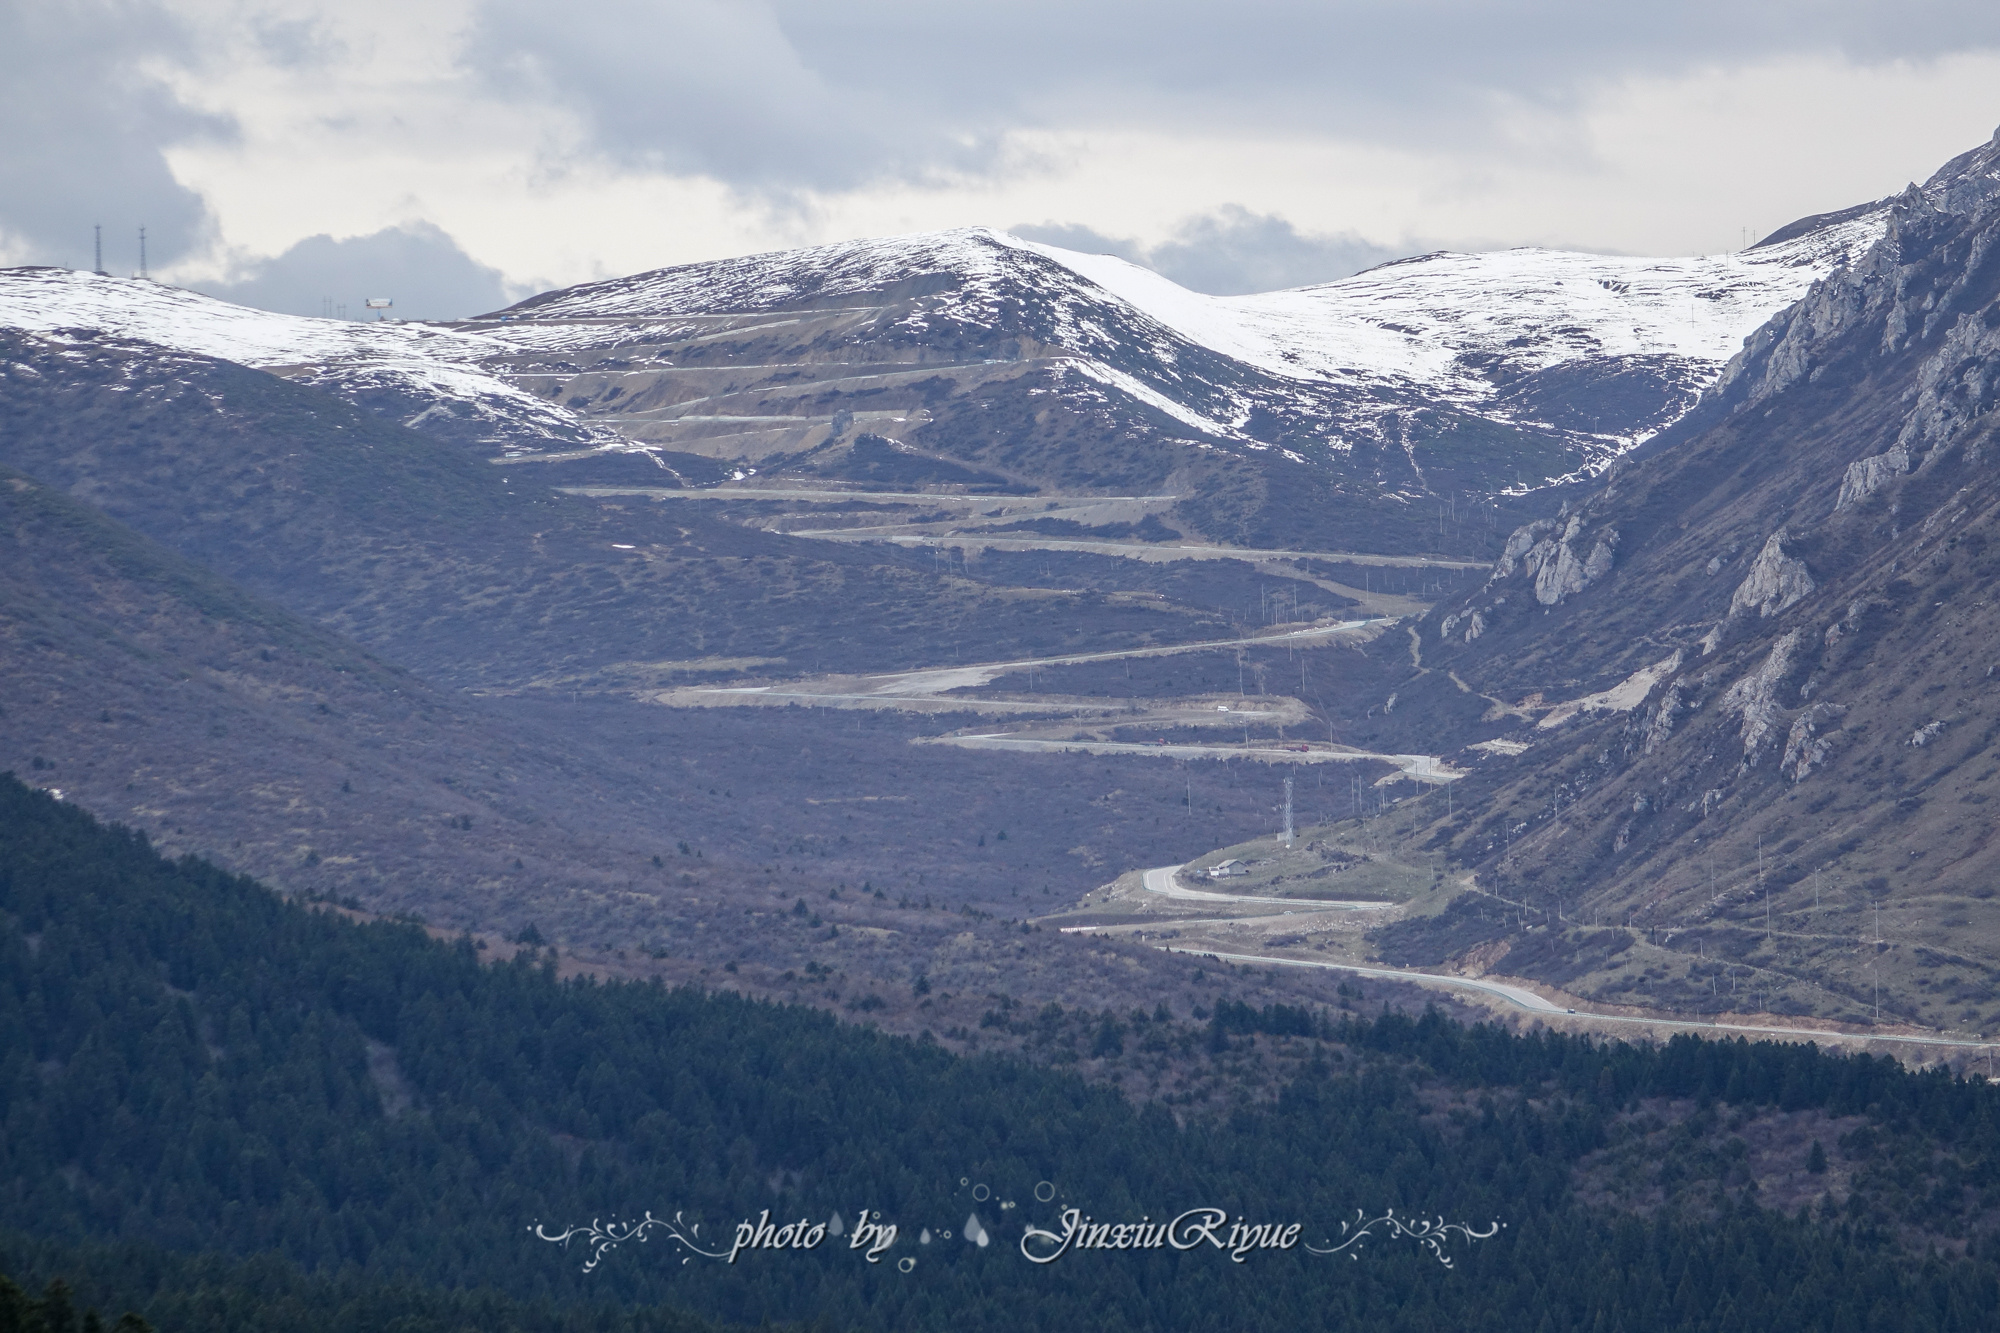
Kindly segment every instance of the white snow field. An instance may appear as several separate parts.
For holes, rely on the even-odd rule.
[[[1117,391],[1202,434],[1262,448],[1241,427],[1259,404],[1341,427],[1441,403],[1503,421],[1532,411],[1499,401],[1502,386],[1567,363],[1646,361],[1697,387],[1713,381],[1750,332],[1882,235],[1886,208],[1736,254],[1654,260],[1537,249],[1419,255],[1323,285],[1250,296],[1208,297],[1119,258],[1070,251],[979,228],[835,244],[671,268],[554,291],[491,318],[445,325],[310,318],[267,313],[151,282],[48,268],[0,269],[0,326],[39,332],[98,330],[303,378],[423,426],[440,416],[475,426],[488,443],[625,448],[612,423],[589,419],[525,387],[549,376],[512,376],[508,358],[629,344],[686,317],[836,310],[902,300],[895,337],[1018,328],[1054,353],[1057,380],[1079,392]],[[1604,457],[1620,453],[1669,423],[1685,404],[1601,435]]]

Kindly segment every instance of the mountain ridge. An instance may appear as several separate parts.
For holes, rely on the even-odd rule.
[[[1422,626],[1425,657],[1534,719],[1509,725],[1519,757],[1478,752],[1477,814],[1430,830],[1506,898],[1534,902],[1557,930],[1609,920],[1637,951],[1611,970],[1587,967],[1568,984],[1704,1010],[1753,983],[1767,1012],[1815,1012],[1863,1020],[1877,1012],[1933,1026],[1994,1029],[1994,849],[1982,808],[1989,799],[1992,683],[2000,642],[1988,532],[2000,516],[2000,492],[1986,464],[2000,423],[2000,135],[1893,201],[1882,242],[1759,330],[1694,417],[1551,517],[1516,530],[1484,588],[1433,609]],[[1396,935],[1398,956],[1448,957],[1476,948],[1491,966],[1526,939],[1519,922],[1468,899],[1453,922]]]
[[[1847,214],[1735,256],[1657,261],[1537,250],[1417,256],[1330,284],[1252,297],[1201,297],[1137,266],[976,229],[832,245],[665,269],[547,292],[489,316],[442,327],[300,319],[241,310],[194,294],[49,269],[0,274],[0,323],[33,331],[86,326],[266,369],[551,478],[674,486],[730,473],[839,479],[870,474],[869,449],[885,447],[944,477],[969,467],[1031,491],[1174,486],[1190,496],[1179,515],[1183,532],[1250,545],[1324,546],[1327,532],[1348,529],[1365,549],[1423,549],[1406,511],[1438,497],[1472,506],[1589,474],[1669,424],[1691,405],[1747,331],[1873,240],[1880,208]],[[1481,555],[1484,528],[1446,527],[1430,544]]]

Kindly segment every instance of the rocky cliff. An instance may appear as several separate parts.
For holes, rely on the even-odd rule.
[[[1401,711],[1458,682],[1497,701],[1480,728],[1440,738],[1440,748],[1510,737],[1516,743],[1464,752],[1476,769],[1430,837],[1478,871],[1480,889],[1449,913],[1456,931],[1404,928],[1387,942],[1404,957],[1447,956],[1475,936],[1524,946],[1536,930],[1571,937],[1571,948],[1521,950],[1577,989],[1682,1006],[1874,1016],[1984,1031],[2000,1025],[2000,853],[1986,806],[2000,790],[2000,549],[1993,526],[2000,517],[2000,135],[1894,200],[1881,241],[1757,332],[1694,413],[1553,518],[1517,530],[1482,590],[1436,609],[1422,627],[1426,677],[1401,687]],[[1623,948],[1578,970],[1586,927],[1621,931]]]

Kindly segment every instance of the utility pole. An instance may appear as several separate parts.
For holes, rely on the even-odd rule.
[[[1283,837],[1285,846],[1289,849],[1293,845],[1294,831],[1293,806],[1293,778],[1287,777],[1284,781],[1285,798],[1284,803],[1284,828]]]
[[[1763,844],[1760,836],[1757,844],[1758,860],[1758,885],[1765,902],[1767,919],[1767,942],[1771,939],[1772,935],[1771,905],[1769,891],[1764,879],[1764,867]]]

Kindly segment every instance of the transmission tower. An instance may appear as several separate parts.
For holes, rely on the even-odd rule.
[[[1284,808],[1283,840],[1286,847],[1290,848],[1293,842],[1294,830],[1293,803],[1293,778],[1287,777],[1284,781],[1284,789],[1285,793]]]

